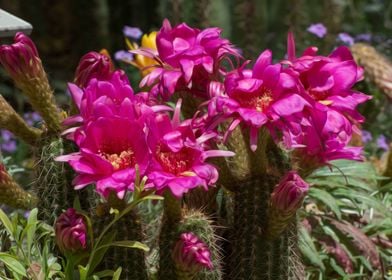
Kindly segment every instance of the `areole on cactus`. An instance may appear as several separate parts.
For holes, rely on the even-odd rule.
[[[297,250],[297,213],[310,186],[306,182],[306,177],[311,171],[336,159],[362,160],[361,148],[348,146],[353,133],[364,119],[357,111],[357,106],[369,99],[368,95],[352,90],[353,85],[362,78],[363,70],[355,64],[348,48],[340,47],[328,56],[317,55],[314,47],[307,49],[302,56],[296,58],[293,34],[288,37],[288,59],[273,63],[271,50],[263,51],[253,65],[242,58],[238,49],[222,37],[218,28],[195,29],[183,23],[173,27],[167,19],[160,30],[142,37],[140,46],[131,40],[141,36],[128,36],[127,43],[133,56],[127,56],[127,61],[141,70],[140,92],[134,91],[124,71],[116,68],[106,53],[91,52],[82,57],[77,68],[74,81],[67,86],[74,103],[75,112],[60,124],[59,110],[54,103],[38,53],[32,41],[17,34],[15,46],[0,48],[0,59],[18,86],[24,90],[47,124],[43,131],[30,128],[17,118],[4,100],[0,104],[23,129],[9,128],[19,137],[33,136],[42,157],[37,165],[39,177],[36,182],[42,215],[46,222],[53,223],[55,216],[59,216],[55,225],[57,245],[66,258],[82,251],[80,258],[73,257],[67,262],[66,275],[79,274],[80,279],[90,279],[121,272],[121,268],[108,266],[123,266],[123,278],[154,279],[213,279],[303,279],[304,274]],[[138,205],[143,202],[164,197],[162,210],[157,217],[160,232],[157,242],[150,242],[155,258],[145,258],[144,253],[128,254],[126,250],[141,249],[146,251],[144,230],[147,221]],[[37,69],[14,69],[9,62],[21,58],[36,62]],[[221,202],[216,208],[208,208],[201,202],[215,200],[219,195]],[[78,210],[71,208],[73,204],[80,206]],[[32,88],[41,90],[33,94]],[[44,90],[36,85],[44,84]],[[47,100],[37,102],[38,97]],[[188,104],[200,104],[194,108]],[[116,249],[106,250],[113,245]]]

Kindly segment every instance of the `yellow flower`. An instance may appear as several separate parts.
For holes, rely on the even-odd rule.
[[[152,58],[138,54],[134,54],[134,60],[130,63],[136,67],[140,70],[143,77],[150,73],[154,68],[153,66],[157,64],[156,60]],[[156,44],[156,40],[157,32],[155,31],[148,34],[144,34],[141,41],[141,48],[148,49],[155,51],[157,50]],[[139,46],[135,43],[132,42],[127,39],[126,38],[126,43],[129,50],[135,50],[139,49]]]

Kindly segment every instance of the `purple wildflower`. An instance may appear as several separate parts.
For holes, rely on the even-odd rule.
[[[370,42],[372,39],[372,34],[370,33],[361,33],[363,34],[359,34],[355,37],[355,41],[359,41]]]
[[[385,135],[382,134],[378,137],[377,142],[377,146],[381,149],[385,151],[388,151],[389,149],[389,145],[387,140],[385,136]]]
[[[114,56],[117,61],[122,61],[128,63],[132,62],[134,58],[133,54],[129,52],[124,50],[119,50],[121,51],[117,51]]]
[[[124,26],[123,28],[123,32],[124,36],[128,37],[135,40],[140,39],[143,33],[140,28],[127,26]]]
[[[362,130],[362,140],[364,144],[365,144],[371,141],[372,140],[372,136],[370,132],[366,130]]]
[[[354,38],[347,33],[339,33],[338,36],[338,40],[347,45],[350,46],[354,44]]]
[[[322,23],[319,23],[315,24],[311,24],[307,29],[307,31],[315,35],[320,38],[323,38],[327,33],[327,29]]]

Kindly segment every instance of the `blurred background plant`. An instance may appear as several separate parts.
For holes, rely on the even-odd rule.
[[[286,51],[285,40],[287,32],[290,28],[295,34],[299,52],[309,45],[317,45],[321,53],[325,54],[338,45],[350,45],[358,62],[365,66],[366,78],[357,88],[372,95],[373,99],[360,109],[367,119],[356,141],[365,145],[367,162],[346,164],[341,161],[335,162],[332,170],[325,168],[316,171],[306,179],[313,185],[305,202],[301,235],[301,251],[307,262],[307,279],[392,279],[392,158],[390,154],[392,133],[392,0],[324,0],[320,1],[304,0],[191,0],[187,1],[175,0],[98,0],[88,1],[72,0],[60,1],[38,0],[0,0],[1,7],[32,23],[34,27],[32,38],[36,43],[55,90],[57,101],[66,109],[69,99],[66,90],[66,81],[71,80],[80,57],[88,51],[106,48],[111,55],[125,48],[122,30],[124,25],[139,27],[144,33],[156,30],[166,16],[173,23],[184,21],[190,25],[199,27],[216,26],[223,28],[224,35],[233,41],[247,57],[255,58],[262,49],[271,48],[276,57],[283,57]],[[38,265],[46,267],[45,273],[56,275],[58,268],[57,259],[45,255],[50,245],[47,240],[53,230],[36,221],[34,211],[27,219],[21,213],[6,209],[11,221],[2,223],[0,247],[10,246],[0,259],[7,268],[0,277],[7,279],[19,279]],[[25,143],[16,140],[9,131],[0,130],[0,148],[9,171],[20,184],[28,188],[31,181],[32,160]],[[15,109],[31,124],[39,125],[40,118],[13,86],[11,79],[0,70],[0,92]],[[21,252],[17,242],[24,242],[22,238],[30,238],[30,249],[34,262],[18,264],[28,260],[24,257],[17,261]],[[119,62],[127,70],[134,89],[140,74],[135,68]],[[31,227],[40,232],[40,240],[31,241]],[[154,217],[151,213],[156,205],[143,209],[146,219]],[[363,48],[361,43],[369,44],[376,49]],[[10,265],[17,270],[15,275],[9,269]],[[10,244],[10,237],[14,243]]]

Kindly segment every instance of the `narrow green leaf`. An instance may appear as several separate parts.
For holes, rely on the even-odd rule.
[[[114,271],[112,270],[105,270],[98,272],[93,275],[95,275],[100,278],[108,277],[112,277],[114,275]]]
[[[8,217],[1,208],[0,211],[0,220],[6,229],[10,236],[14,237],[14,228],[12,224],[12,223]]]
[[[107,233],[100,243],[103,244],[98,248],[97,248],[95,253],[94,258],[91,262],[89,268],[89,270],[91,273],[102,260],[110,245],[113,241],[116,233],[113,231],[108,233]]]
[[[119,280],[121,275],[122,269],[123,268],[119,267],[118,268],[114,273],[112,280]]]
[[[39,209],[36,208],[32,209],[28,218],[27,224],[26,229],[27,227],[27,245],[28,255],[30,258],[33,243],[33,239],[35,235],[37,226],[37,216],[38,210]]]
[[[87,280],[87,276],[88,276],[87,274],[88,272],[87,268],[81,265],[78,266],[80,280]]]
[[[299,247],[301,251],[305,258],[307,258],[310,263],[319,268],[323,271],[325,270],[325,267],[315,246],[313,242],[311,237],[304,227],[300,227],[299,230]]]
[[[149,195],[144,197],[143,196],[142,200],[162,200],[165,199],[161,196],[157,195]]]
[[[4,263],[11,271],[15,273],[26,277],[26,270],[24,266],[13,256],[5,253],[0,252],[0,261]]]
[[[341,212],[335,198],[330,194],[326,191],[318,188],[312,187],[314,188],[310,188],[309,192],[309,196],[312,198],[320,201],[330,208],[339,219],[341,219]]]
[[[118,241],[114,242],[111,244],[108,245],[110,246],[125,247],[130,248],[139,249],[144,251],[147,252],[150,250],[148,246],[140,242],[136,241],[133,241],[126,240],[122,241]]]

